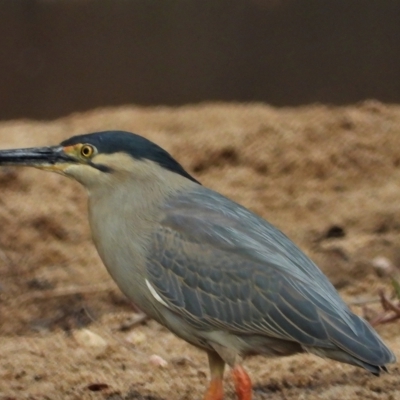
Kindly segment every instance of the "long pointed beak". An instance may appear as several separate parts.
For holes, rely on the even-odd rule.
[[[77,161],[75,160],[64,152],[62,146],[55,146],[51,147],[44,147],[20,149],[4,150],[0,150],[0,165],[19,166],[30,166],[40,168],[52,167],[57,164],[69,164]]]

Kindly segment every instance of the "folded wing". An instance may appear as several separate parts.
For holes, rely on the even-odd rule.
[[[165,209],[165,217],[154,237],[154,247],[151,252],[151,261],[148,266],[149,277],[157,292],[168,307],[199,330],[222,330],[239,335],[262,335],[300,343],[304,349],[318,348],[333,353],[342,351],[368,365],[381,366],[394,360],[394,355],[384,344],[372,328],[363,320],[352,313],[341,299],[334,288],[314,263],[283,234],[273,226],[241,206],[206,188],[198,187],[194,192],[180,195],[170,200]]]

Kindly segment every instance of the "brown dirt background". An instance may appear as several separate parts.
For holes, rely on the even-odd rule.
[[[0,123],[0,148],[9,148],[55,144],[72,135],[107,129],[122,129],[142,134],[166,148],[205,185],[217,190],[250,208],[280,228],[317,262],[348,302],[376,297],[380,288],[390,293],[390,278],[378,274],[371,261],[376,257],[386,257],[397,268],[400,264],[400,106],[369,101],[348,107],[311,106],[279,109],[260,104],[207,104],[174,108],[126,107],[96,110],[48,122],[22,120]],[[1,168],[0,173],[0,399],[107,399],[188,400],[201,398],[208,380],[208,368],[205,355],[178,339],[152,320],[129,330],[120,329],[133,315],[134,310],[110,280],[91,242],[87,219],[85,190],[76,183],[57,175],[31,169]],[[245,364],[253,380],[254,399],[392,399],[400,399],[399,365],[390,366],[390,373],[377,378],[360,369],[307,355],[279,359],[251,358]],[[377,330],[400,357],[399,322],[379,326]],[[90,346],[78,338],[77,333],[80,328],[87,329],[105,339],[106,345]],[[154,366],[149,360],[153,353],[168,361],[165,367]],[[228,374],[226,380],[226,399],[235,399]],[[96,391],[95,383],[109,385]],[[361,314],[362,308],[352,305],[354,311]],[[342,237],[331,237],[334,231],[342,233]],[[380,305],[371,305],[378,312]]]

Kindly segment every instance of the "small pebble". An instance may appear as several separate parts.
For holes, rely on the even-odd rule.
[[[93,332],[88,329],[82,329],[74,331],[73,336],[78,343],[86,348],[90,348],[97,356],[102,354],[106,349],[108,345],[105,339]]]
[[[372,261],[372,265],[379,276],[388,276],[392,274],[394,270],[394,266],[388,258],[381,256],[376,256]]]
[[[162,368],[166,367],[168,363],[166,360],[161,357],[157,355],[154,354],[149,357],[149,359],[150,363],[155,366],[158,367]]]
[[[145,334],[141,332],[137,332],[133,331],[128,335],[126,337],[126,341],[132,344],[137,345],[142,343],[146,341],[147,338]]]

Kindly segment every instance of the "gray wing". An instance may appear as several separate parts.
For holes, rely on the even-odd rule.
[[[149,277],[158,294],[169,307],[197,329],[204,330],[222,330],[241,335],[264,335],[300,343],[305,346],[331,348],[336,346],[360,359],[379,365],[389,361],[393,357],[374,332],[363,320],[352,314],[328,280],[310,259],[303,254],[283,233],[245,208],[206,188],[200,186],[189,193],[184,193],[171,199],[165,207],[165,217],[154,237],[154,246],[151,251],[151,261],[148,266]]]

